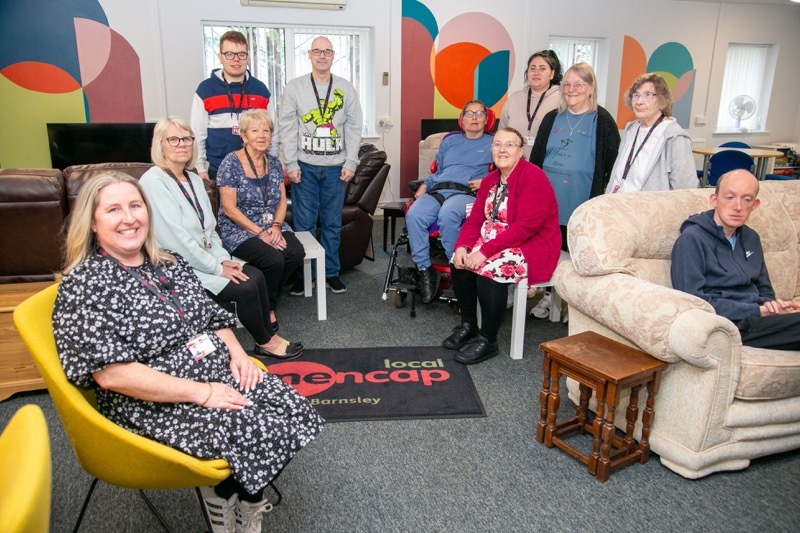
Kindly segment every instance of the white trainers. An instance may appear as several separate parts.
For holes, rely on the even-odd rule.
[[[273,505],[269,502],[266,497],[259,502],[254,502],[238,501],[236,505],[236,509],[235,513],[236,517],[235,533],[261,533],[263,515],[272,511]]]
[[[236,521],[235,510],[237,507],[238,499],[236,494],[232,495],[227,501],[216,494],[213,487],[203,486],[199,487],[203,500],[205,510],[211,526],[211,533],[235,533],[236,529]]]
[[[550,309],[552,298],[552,292],[546,292],[542,297],[540,301],[531,309],[530,314],[538,318],[543,319],[549,317],[550,313]]]

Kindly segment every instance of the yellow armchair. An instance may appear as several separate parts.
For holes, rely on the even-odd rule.
[[[47,532],[49,528],[51,496],[51,466],[50,445],[47,426],[42,410],[37,405],[25,405],[14,414],[0,437],[0,531],[7,533],[34,533]]]
[[[142,489],[173,489],[215,485],[230,475],[229,464],[223,459],[202,460],[128,431],[113,423],[96,410],[94,391],[77,388],[68,381],[58,357],[52,329],[52,314],[58,286],[53,285],[24,301],[14,310],[14,322],[23,340],[26,344],[45,382],[81,466],[94,478],[79,515],[75,530],[79,527],[98,479],[119,487],[137,489],[151,510],[165,528],[169,528]]]

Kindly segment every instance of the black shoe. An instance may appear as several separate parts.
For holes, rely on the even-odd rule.
[[[470,324],[466,323],[463,323],[453,329],[453,333],[442,342],[442,346],[447,349],[458,350],[467,344],[478,335],[478,329]]]
[[[428,304],[432,302],[436,298],[439,280],[437,274],[432,267],[429,267],[420,271],[420,287],[423,303]]]
[[[479,363],[497,355],[498,351],[498,346],[496,342],[489,342],[483,335],[478,335],[474,341],[464,346],[454,357],[455,360],[466,365]]]
[[[292,296],[304,296],[304,281],[302,278],[298,278],[294,283],[290,289],[288,293]]]
[[[347,288],[341,281],[338,276],[326,278],[326,284],[329,289],[330,287],[332,294],[339,294],[347,292]]]
[[[302,355],[304,349],[302,343],[298,342],[290,343],[287,342],[282,348],[282,353],[273,353],[266,350],[257,344],[254,347],[253,352],[256,357],[263,362],[269,363],[272,361],[263,361],[262,357],[267,357],[280,360],[287,360],[294,359]]]

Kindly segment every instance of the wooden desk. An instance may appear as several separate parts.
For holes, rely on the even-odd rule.
[[[755,163],[755,175],[758,180],[763,180],[765,176],[769,160],[784,155],[780,152],[775,150],[737,148],[731,147],[694,147],[691,152],[704,156],[703,167],[703,173],[700,185],[704,187],[708,185],[708,174],[710,157],[719,152],[727,150],[733,150],[745,153],[753,158]]]
[[[649,432],[654,419],[654,399],[659,386],[660,373],[668,365],[640,351],[590,331],[542,343],[544,380],[540,397],[540,417],[536,435],[537,441],[551,447],[555,445],[587,465],[589,472],[601,482],[607,481],[612,469],[637,461],[643,464],[649,460]],[[557,424],[557,415],[560,403],[560,379],[562,374],[579,382],[580,398],[576,416]],[[626,413],[627,426],[624,438],[617,436],[614,421],[622,390],[630,387],[630,398]],[[562,438],[576,431],[582,434],[588,433],[593,437],[592,452],[587,456]],[[639,393],[642,386],[646,386],[647,398],[642,418],[641,442],[634,441],[633,434],[639,413],[638,404]],[[592,391],[596,393],[597,406],[595,420],[587,421],[587,413]]]

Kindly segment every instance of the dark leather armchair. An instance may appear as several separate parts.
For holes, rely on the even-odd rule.
[[[374,255],[369,255],[373,225],[373,216],[376,209],[389,173],[390,165],[386,163],[387,154],[370,143],[363,143],[359,151],[359,162],[353,178],[347,185],[342,212],[342,228],[339,252],[341,270],[348,270],[360,264],[366,256],[373,261]],[[291,187],[287,187],[290,202],[286,220],[291,224]]]

